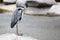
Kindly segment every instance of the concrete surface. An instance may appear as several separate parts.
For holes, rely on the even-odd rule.
[[[39,40],[60,40],[60,16],[53,17],[43,16],[32,16],[24,15],[24,16],[20,23],[19,24],[19,34],[22,33],[24,34],[22,35],[30,36]],[[15,28],[10,28],[11,16],[10,14],[5,14],[1,13],[0,16],[0,34],[11,33],[16,33],[15,30],[17,28],[13,27]]]
[[[8,33],[0,35],[0,40],[37,40],[37,39],[27,36],[19,36],[15,34],[11,33]]]

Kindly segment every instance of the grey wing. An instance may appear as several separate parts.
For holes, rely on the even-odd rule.
[[[18,18],[16,17],[18,17],[17,13],[18,15],[18,10],[16,9],[13,14],[12,16],[11,23],[11,28],[13,28],[16,24],[18,22]]]

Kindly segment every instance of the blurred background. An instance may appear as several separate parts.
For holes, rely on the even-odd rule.
[[[23,35],[25,35],[25,36],[30,36],[39,40],[60,40],[60,14],[57,15],[54,15],[55,12],[54,13],[51,13],[51,14],[49,13],[49,14],[47,14],[51,7],[55,5],[60,5],[60,0],[54,0],[54,4],[48,7],[46,7],[46,4],[44,3],[45,6],[43,7],[38,2],[32,2],[31,1],[26,3],[27,3],[29,7],[28,8],[26,8],[25,13],[23,14],[23,17],[19,24],[18,24],[19,27],[18,28],[20,29],[18,31],[19,31],[19,35],[20,33],[23,33]],[[12,15],[15,9],[16,9],[16,0],[0,0],[0,36],[1,34],[5,34],[5,33],[16,33],[16,27],[13,28],[10,27],[11,19],[12,18]],[[39,4],[40,6],[36,6],[37,5]],[[42,7],[41,9],[40,7]],[[49,0],[52,1],[52,0]],[[58,12],[56,13],[57,14]],[[49,1],[48,2],[49,3]],[[57,3],[55,4],[55,3]],[[35,4],[37,4],[35,5]],[[22,0],[21,0],[22,1]],[[36,1],[36,0],[35,0]],[[38,0],[39,1],[39,0]],[[49,5],[49,4],[48,4]],[[34,6],[33,5],[34,5]],[[35,6],[36,6],[36,7]],[[60,6],[59,6],[60,7]],[[45,7],[45,8],[44,7]],[[55,9],[55,8],[54,9]],[[59,8],[58,8],[59,9]],[[59,13],[60,13],[60,12]],[[49,15],[50,14],[50,15]]]

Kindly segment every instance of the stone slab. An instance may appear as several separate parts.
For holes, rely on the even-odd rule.
[[[48,14],[53,15],[60,15],[60,5],[53,5],[48,12]]]

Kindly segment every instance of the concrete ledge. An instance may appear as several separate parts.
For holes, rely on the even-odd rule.
[[[0,9],[0,13],[8,12],[12,12],[13,11],[6,10],[4,9]]]
[[[44,9],[32,8],[32,7],[28,7],[28,8],[26,8],[25,15],[33,15],[33,16],[46,16],[46,13],[49,8],[47,9],[45,8],[45,10]],[[4,5],[3,4],[0,6],[0,14],[1,12],[11,12],[12,13],[16,9],[16,4],[13,4],[13,5]],[[42,10],[40,11],[40,10]],[[46,11],[45,10],[46,10]],[[42,11],[42,12],[41,11]],[[44,12],[45,11],[45,12]],[[45,13],[45,14],[44,14]]]
[[[27,9],[26,7],[25,15],[29,15],[38,16],[45,16],[50,15],[46,13],[50,13],[51,15],[56,15],[58,14],[51,13],[49,11],[50,7],[48,8],[38,8],[28,7]],[[0,13],[3,12],[13,12],[16,8],[16,4],[9,5],[5,5],[1,4],[0,7]],[[60,3],[56,3],[59,5]]]
[[[24,13],[24,15],[35,16],[47,16],[47,14],[30,14]]]
[[[60,16],[60,15],[58,15],[54,13],[52,13],[48,11],[50,8],[39,8],[41,9],[29,7],[27,8],[26,9],[26,10],[24,14],[24,15],[37,16]],[[16,8],[15,4],[11,5],[1,5],[0,8],[0,13],[3,13],[6,12],[4,13],[8,12],[9,14],[13,12]]]
[[[15,9],[16,8],[15,4],[10,5],[6,5],[2,4],[0,6],[0,11],[5,12],[13,12]]]

